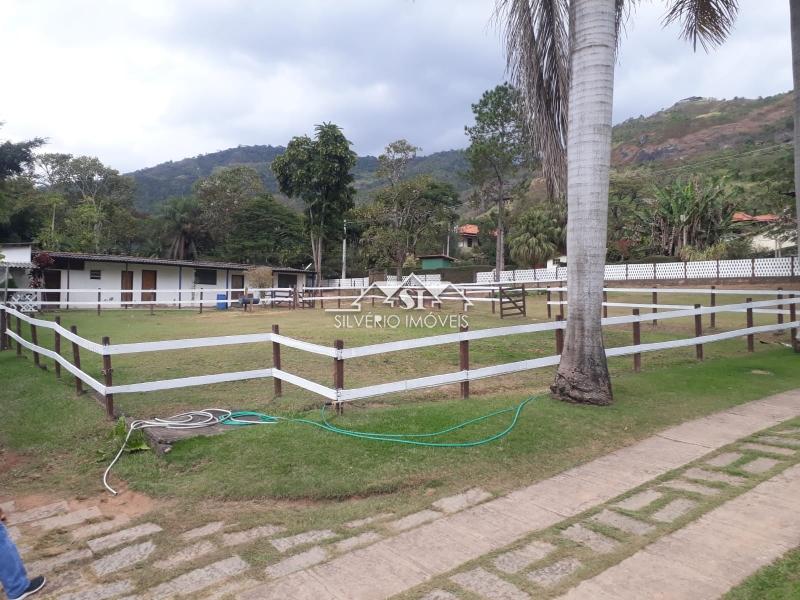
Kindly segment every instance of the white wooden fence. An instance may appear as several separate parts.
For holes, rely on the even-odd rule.
[[[59,375],[61,366],[74,376],[77,391],[84,383],[104,397],[108,414],[113,416],[113,395],[148,392],[225,382],[273,378],[276,396],[281,394],[281,382],[285,381],[336,403],[451,384],[460,383],[462,396],[469,396],[469,381],[516,373],[558,364],[566,321],[561,320],[469,331],[347,348],[339,341],[330,347],[280,335],[278,327],[263,333],[119,344],[110,344],[107,337],[102,345],[78,336],[76,330],[68,330],[55,322],[31,317],[6,305],[0,305],[0,339],[3,349],[9,349],[12,341],[16,343],[18,355],[24,347],[32,352],[37,366],[41,356],[54,360]],[[633,325],[634,345],[606,349],[608,357],[634,355],[634,366],[642,353],[675,348],[695,346],[701,360],[703,344],[747,336],[748,350],[753,351],[754,334],[791,330],[791,338],[796,349],[797,329],[800,323],[795,317],[800,298],[781,298],[772,300],[674,310],[667,312],[628,315],[601,319],[603,326]],[[112,382],[111,357],[116,355],[180,350],[252,343],[272,343],[273,363],[272,368],[230,372],[117,385]],[[344,388],[344,365],[346,360],[428,347],[459,344],[460,366],[459,371],[354,388]],[[544,332],[555,332],[556,354],[548,356],[477,368],[469,367],[469,341]],[[280,350],[282,346],[330,358],[334,365],[334,382],[330,387],[281,369]],[[643,344],[637,342],[640,322],[692,317],[695,324],[695,337]],[[747,313],[747,327],[704,336],[700,320],[703,315],[742,311]],[[80,348],[103,357],[104,382],[98,381],[80,368]],[[753,326],[753,311],[778,309],[788,307],[790,319],[770,325]],[[56,344],[52,350],[37,343],[37,327],[54,330]],[[61,354],[61,339],[71,342],[73,347],[73,363]],[[21,323],[30,326],[31,341],[21,335]],[[16,332],[10,325],[16,319]]]
[[[764,258],[733,260],[720,260],[634,264],[630,263],[605,265],[605,281],[712,279],[775,277],[791,277],[800,276],[800,262],[796,256],[777,258]],[[501,272],[500,282],[508,282],[529,283],[567,280],[567,267],[555,267],[547,269],[526,269]],[[490,283],[495,281],[494,271],[476,273],[476,283]]]

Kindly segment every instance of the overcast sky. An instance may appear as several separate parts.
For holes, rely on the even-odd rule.
[[[138,0],[109,2],[101,0],[0,0],[0,55],[4,57],[2,90],[0,94],[0,139],[49,138],[47,150],[94,155],[122,172],[240,145],[259,144],[285,145],[292,136],[311,132],[315,123],[331,120],[341,126],[359,154],[378,154],[387,142],[404,136],[428,153],[465,146],[464,126],[471,119],[470,105],[486,89],[504,81],[504,63],[499,32],[491,20],[493,0]],[[692,94],[723,98],[768,96],[791,88],[788,0],[742,0],[737,28],[728,44],[708,55],[677,39],[677,28],[661,29],[664,2],[656,0],[638,8],[624,38],[617,67],[614,122],[663,108]]]

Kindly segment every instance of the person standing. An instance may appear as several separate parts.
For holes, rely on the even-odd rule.
[[[15,544],[10,538],[8,531],[5,526],[6,517],[0,508],[0,583],[9,600],[21,600],[29,597],[43,589],[46,583],[45,577],[38,576],[31,580],[28,579],[26,571]]]

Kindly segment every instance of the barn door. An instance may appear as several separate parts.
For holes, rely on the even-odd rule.
[[[244,287],[244,275],[238,274],[240,275],[234,274],[231,277],[231,290],[242,290]],[[243,296],[243,291],[231,291],[231,300],[237,300]]]
[[[133,302],[133,296],[132,292],[124,290],[133,290],[133,271],[122,271],[121,274],[121,290],[123,290],[121,296],[121,301],[123,304]]]
[[[44,270],[44,287],[47,289],[53,289],[60,290],[61,286],[61,270]],[[43,300],[47,302],[60,302],[60,291],[54,292],[45,292],[43,295]],[[53,307],[58,308],[56,305],[45,305],[45,308]]]
[[[157,271],[153,270],[142,270],[142,301],[147,302],[156,302],[156,293],[153,291],[148,293],[147,290],[157,290]]]

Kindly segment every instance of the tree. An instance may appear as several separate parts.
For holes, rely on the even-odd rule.
[[[800,146],[800,0],[790,0],[790,18],[794,98],[794,182],[796,233],[796,248],[798,257],[800,257],[800,151],[797,150]]]
[[[195,184],[194,191],[199,201],[206,227],[211,236],[216,243],[221,243],[234,233],[233,222],[233,215],[248,202],[265,192],[262,181],[257,171],[251,167],[238,165],[238,166],[218,168],[208,177],[199,181]]]
[[[12,219],[19,221],[21,216],[32,217],[32,212],[29,204],[33,191],[32,181],[24,173],[32,166],[34,159],[34,150],[46,142],[41,137],[36,139],[19,142],[12,142],[8,139],[0,144],[0,231],[11,224]],[[35,231],[35,226],[25,228]],[[24,241],[30,241],[31,237],[27,237]],[[6,240],[11,239],[5,235]],[[26,223],[30,219],[25,218]]]
[[[157,218],[162,228],[162,233],[165,243],[165,257],[180,260],[189,260],[196,259],[198,255],[198,247],[207,235],[204,225],[204,219],[202,209],[198,200],[193,197],[175,197],[167,200],[161,207]]]
[[[398,185],[404,176],[409,163],[416,157],[417,152],[422,149],[411,144],[406,139],[399,139],[387,145],[384,153],[378,157],[378,165],[377,176],[389,180],[389,185],[393,187]]]
[[[480,187],[482,192],[492,198],[497,208],[497,226],[495,280],[499,282],[501,273],[504,269],[504,206],[509,193],[510,180],[515,172],[524,164],[525,152],[522,117],[520,110],[520,99],[518,91],[507,83],[485,92],[478,103],[471,105],[475,120],[475,125],[464,127],[471,143],[466,152],[470,167],[469,178],[476,185]]]
[[[553,190],[563,189],[565,175],[568,206],[567,229],[569,309],[564,348],[552,392],[565,401],[596,404],[610,404],[612,396],[600,320],[605,261],[611,140],[611,112],[613,97],[613,76],[619,28],[632,1],[618,0],[497,0],[497,15],[506,19],[506,53],[511,79],[521,91],[523,106],[543,159],[544,172]],[[684,37],[707,48],[725,40],[737,12],[737,0],[673,0],[664,22],[682,21]]]
[[[394,266],[399,277],[407,258],[415,254],[419,243],[427,237],[447,232],[456,215],[454,209],[460,203],[457,192],[450,184],[437,181],[431,177],[423,175],[383,188],[376,193],[373,203],[363,208],[359,214],[359,219],[369,224],[362,234],[361,243],[373,263],[378,266]]]
[[[118,171],[106,166],[98,158],[86,156],[74,157],[68,154],[44,154],[37,157],[38,174],[37,181],[41,195],[47,198],[51,226],[49,232],[45,230],[43,238],[65,246],[70,250],[102,252],[129,251],[134,245],[140,219],[133,212],[133,201],[134,183],[132,178],[120,175]],[[64,227],[63,235],[57,231],[57,224],[63,221]]]
[[[541,209],[530,209],[521,215],[511,230],[509,245],[512,258],[521,266],[538,266],[557,255],[563,232],[556,219],[545,211]]]
[[[222,258],[239,262],[280,266],[302,267],[306,263],[308,255],[304,241],[303,223],[301,215],[276,201],[270,194],[262,194],[246,202],[232,216],[233,232],[216,251]]]
[[[272,168],[281,191],[288,196],[301,198],[305,205],[305,226],[311,242],[311,252],[317,276],[322,277],[322,258],[325,242],[330,239],[340,239],[343,215],[352,207],[355,192],[351,170],[355,165],[357,156],[350,148],[350,144],[339,127],[332,123],[324,123],[315,127],[315,135],[313,139],[306,136],[294,137],[287,146],[285,153],[272,161]]]

